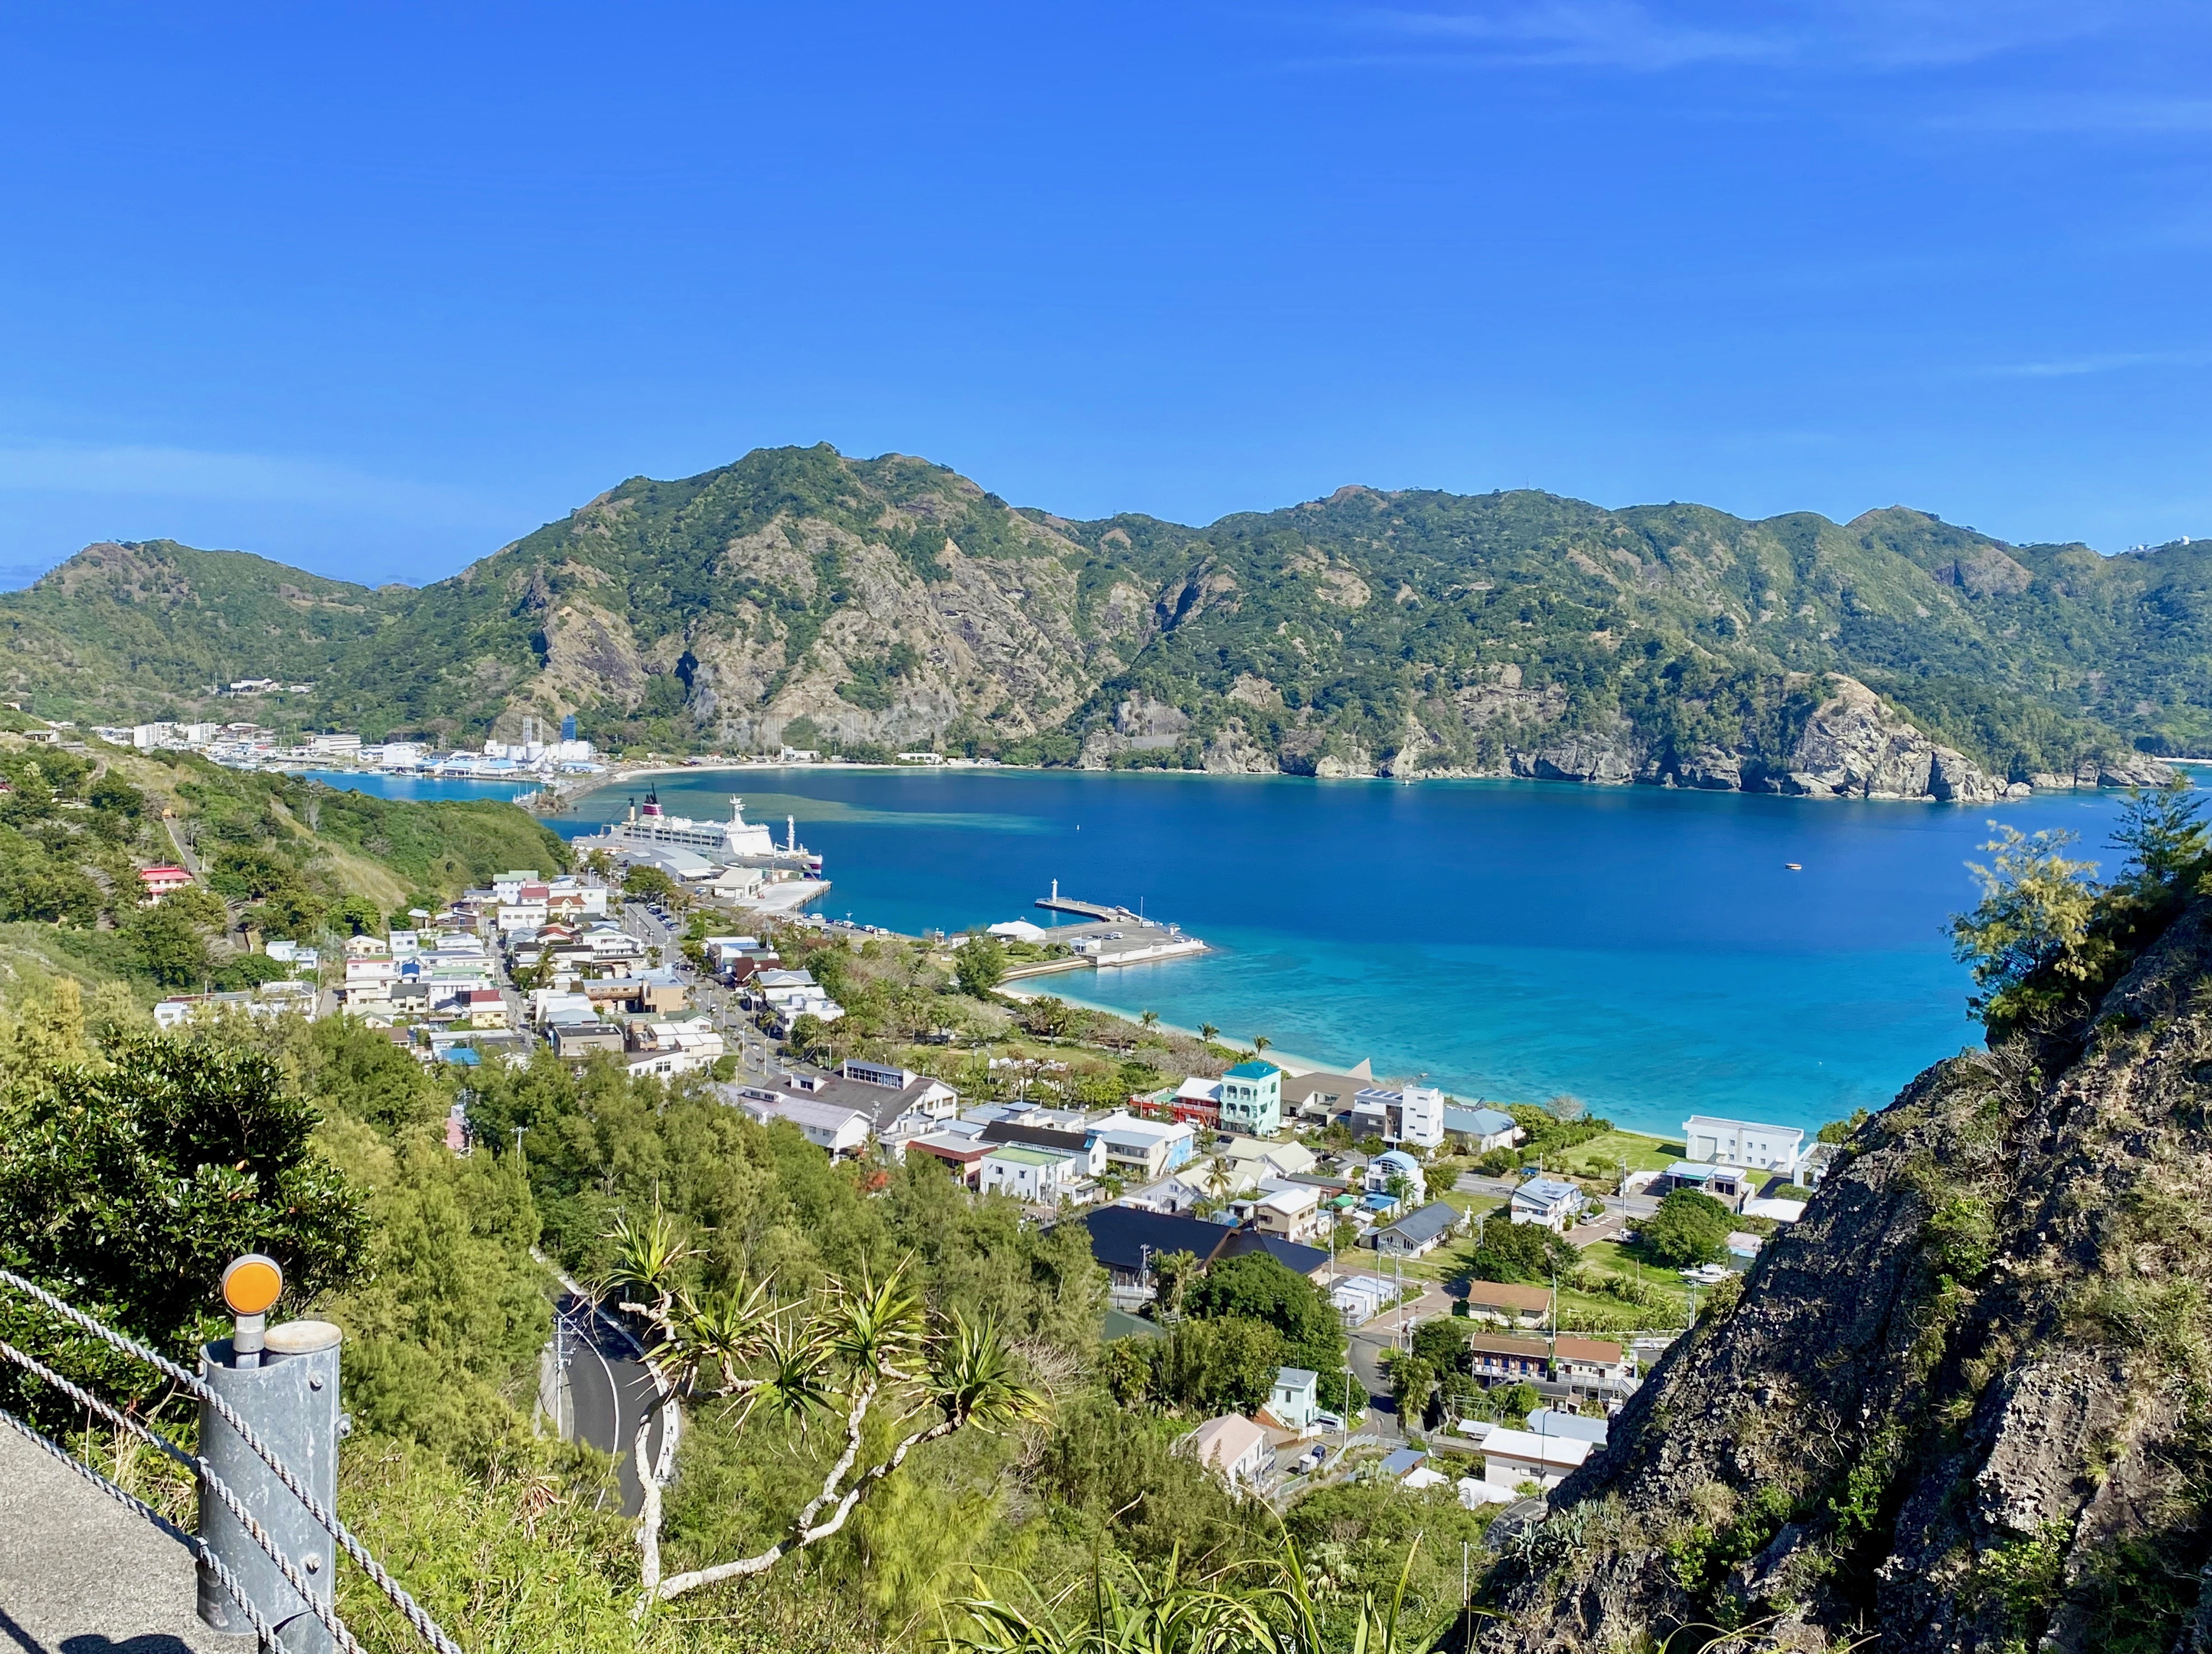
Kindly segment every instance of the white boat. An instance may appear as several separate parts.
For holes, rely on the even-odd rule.
[[[623,819],[608,824],[595,840],[579,841],[586,847],[601,841],[611,848],[631,847],[684,850],[718,863],[802,862],[809,871],[819,871],[823,860],[796,844],[794,818],[787,818],[787,844],[777,846],[767,824],[744,821],[740,797],[731,797],[731,818],[720,823],[664,814],[655,790],[649,790],[642,808],[633,800]]]

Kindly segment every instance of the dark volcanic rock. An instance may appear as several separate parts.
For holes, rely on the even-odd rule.
[[[2208,1288],[2212,1288],[2212,903],[2186,909],[2069,1040],[1966,1055],[1932,1067],[1862,1129],[1802,1221],[1770,1242],[1736,1302],[1718,1307],[1668,1353],[1616,1423],[1610,1444],[1552,1496],[1553,1514],[1497,1565],[1479,1648],[1491,1654],[1620,1650],[1698,1626],[1746,1628],[1740,1648],[1844,1649],[1876,1633],[1881,1651],[2209,1648],[2197,1604],[2212,1499],[2212,1356],[2208,1356]],[[1669,1646],[1694,1650],[1713,1633],[1690,1631]]]

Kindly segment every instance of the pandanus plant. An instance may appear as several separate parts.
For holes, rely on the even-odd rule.
[[[946,1627],[942,1641],[957,1654],[1427,1654],[1440,1632],[1408,1626],[1402,1609],[1418,1540],[1409,1551],[1396,1588],[1386,1604],[1365,1592],[1352,1604],[1332,1605],[1328,1584],[1286,1537],[1279,1554],[1197,1577],[1184,1572],[1178,1554],[1158,1571],[1113,1574],[1097,1565],[1085,1584],[1030,1610],[990,1598],[974,1598],[952,1605],[965,1624]]]
[[[719,1292],[695,1292],[684,1278],[697,1251],[683,1240],[679,1228],[658,1210],[648,1222],[618,1221],[610,1236],[616,1258],[605,1283],[650,1329],[646,1363],[664,1407],[690,1396],[720,1400],[739,1424],[759,1414],[803,1426],[826,1423],[841,1446],[812,1498],[784,1524],[775,1542],[758,1553],[664,1578],[659,1553],[662,1495],[673,1469],[668,1432],[658,1462],[646,1465],[650,1420],[641,1419],[631,1448],[644,1495],[638,1529],[642,1590],[632,1616],[696,1589],[768,1572],[784,1558],[840,1532],[856,1505],[921,1446],[969,1427],[993,1432],[1042,1414],[1043,1402],[991,1323],[929,1314],[902,1262],[880,1278],[865,1268],[851,1280],[832,1278],[805,1297],[780,1301],[770,1280],[738,1280]],[[896,1430],[888,1448],[864,1456],[871,1418],[890,1418]]]

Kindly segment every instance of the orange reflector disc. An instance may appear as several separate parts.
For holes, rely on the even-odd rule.
[[[225,1302],[234,1315],[246,1316],[264,1314],[277,1302],[284,1285],[281,1268],[273,1259],[258,1254],[244,1256],[234,1261],[224,1271],[222,1282]]]

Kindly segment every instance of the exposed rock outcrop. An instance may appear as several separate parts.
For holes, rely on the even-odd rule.
[[[1747,1627],[1742,1650],[1880,1648],[1897,1654],[2110,1648],[2199,1651],[2211,1645],[2212,1575],[2212,1226],[2203,1198],[2212,1177],[2212,903],[2186,909],[2071,1037],[1940,1063],[1862,1128],[1802,1219],[1769,1242],[1735,1304],[1710,1313],[1668,1353],[1613,1425],[1611,1442],[1551,1497],[1552,1513],[1498,1565],[1476,1646],[1486,1654],[1581,1654],[1656,1645],[1681,1627]]]
[[[1857,680],[1838,676],[1831,679],[1831,696],[1814,712],[1790,753],[1784,790],[1812,796],[1910,799],[1934,796],[1930,783],[1938,749],[1915,727],[1887,715],[1878,696]],[[1942,748],[1947,756],[1948,787],[1971,787],[1972,797],[1995,797],[1994,785],[1961,755]]]

